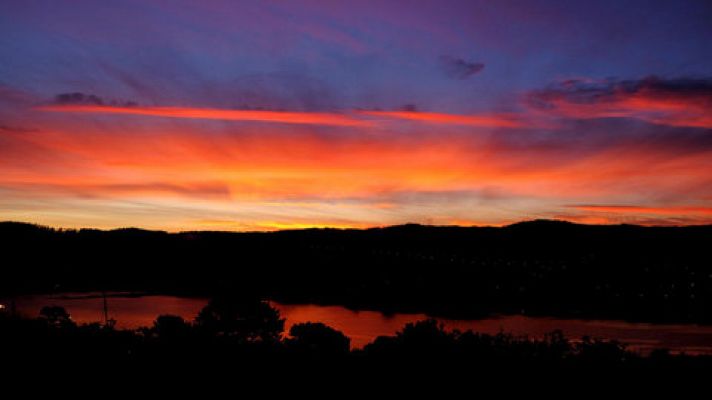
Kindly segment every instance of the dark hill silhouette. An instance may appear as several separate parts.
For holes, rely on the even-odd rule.
[[[373,229],[309,229],[266,233],[198,232],[169,233],[136,229],[102,230],[61,230],[21,223],[0,223],[0,241],[3,251],[0,297],[29,292],[114,290],[212,296],[218,293],[247,291],[285,303],[339,304],[361,309],[374,309],[386,312],[413,311],[452,317],[477,317],[498,313],[588,318],[616,318],[641,321],[711,323],[712,315],[712,226],[668,227],[644,227],[629,225],[583,225],[557,221],[528,221],[504,227],[438,227],[411,224]]]

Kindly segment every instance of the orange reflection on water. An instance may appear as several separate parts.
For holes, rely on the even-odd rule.
[[[344,333],[347,337],[351,338],[351,344],[353,348],[361,348],[379,336],[390,336],[402,329],[405,324],[422,320],[427,318],[425,314],[399,314],[387,315],[374,311],[358,311],[350,310],[340,306],[298,305],[287,305],[272,303],[275,307],[279,309],[282,316],[286,318],[285,331],[289,331],[292,325],[305,322],[321,322]]]

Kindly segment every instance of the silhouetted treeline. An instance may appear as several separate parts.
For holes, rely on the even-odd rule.
[[[363,230],[314,229],[266,233],[189,232],[173,234],[135,229],[105,230],[59,230],[18,223],[1,223],[2,262],[0,296],[33,292],[126,290],[210,296],[223,291],[250,292],[285,303],[337,304],[360,309],[374,309],[386,312],[414,311],[449,317],[480,317],[494,313],[636,320],[640,321],[712,323],[712,226],[684,227],[592,226],[550,221],[533,221],[500,228],[464,228],[409,225]]]
[[[676,355],[660,350],[646,356],[627,351],[624,345],[616,342],[587,339],[571,342],[558,331],[538,340],[514,337],[503,333],[492,335],[471,332],[447,331],[433,319],[405,325],[395,336],[378,338],[362,349],[350,350],[350,340],[340,332],[321,323],[305,323],[294,325],[286,336],[280,313],[265,301],[254,298],[229,296],[213,299],[192,322],[170,315],[159,316],[152,326],[135,330],[120,330],[98,324],[76,325],[68,312],[60,307],[44,307],[36,319],[22,319],[0,311],[0,354],[5,365],[25,364],[67,367],[71,365],[98,366],[170,366],[197,370],[212,365],[254,369],[266,365],[284,367],[316,362],[330,368],[339,367],[417,368],[432,371],[450,367],[468,370],[485,369],[588,368],[644,369],[649,368],[712,368],[712,357]]]

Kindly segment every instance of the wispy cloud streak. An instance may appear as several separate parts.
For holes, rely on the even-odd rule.
[[[405,120],[432,124],[457,125],[479,127],[518,128],[526,125],[517,116],[501,114],[467,115],[414,111],[358,111],[361,115],[383,119],[388,119]]]
[[[307,124],[341,126],[371,126],[372,122],[354,118],[344,114],[330,113],[251,110],[238,110],[188,107],[148,107],[142,106],[120,107],[85,104],[55,104],[36,107],[37,110],[54,112],[75,113],[106,114],[115,114],[175,118],[233,121],[248,121],[296,124]]]
[[[514,115],[498,114],[467,115],[416,111],[356,111],[349,113],[305,112],[258,110],[241,110],[187,107],[156,107],[134,106],[117,106],[94,104],[70,104],[60,103],[39,106],[34,109],[41,111],[68,113],[99,114],[111,114],[176,118],[233,121],[245,121],[336,126],[357,127],[371,127],[388,120],[404,120],[429,124],[470,126],[474,127],[517,128],[526,126],[519,117]]]

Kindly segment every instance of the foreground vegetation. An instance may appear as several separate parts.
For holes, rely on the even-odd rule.
[[[623,369],[637,370],[655,368],[712,368],[712,357],[676,355],[660,350],[646,356],[629,351],[620,343],[585,338],[581,341],[571,342],[559,332],[553,332],[542,339],[520,338],[505,334],[489,335],[472,332],[447,331],[433,319],[405,325],[395,336],[378,338],[362,349],[350,350],[350,339],[339,332],[321,323],[294,324],[286,336],[278,310],[256,297],[222,296],[211,300],[192,322],[172,315],[159,316],[152,326],[135,330],[118,330],[109,325],[91,324],[77,325],[62,307],[44,307],[37,319],[26,319],[0,312],[0,356],[6,364],[20,364],[65,366],[69,363],[84,365],[167,366],[198,369],[210,365],[224,365],[228,368],[253,368],[259,365],[319,364],[323,366],[347,368],[405,368],[435,371],[457,365],[460,371],[485,369],[540,368],[566,369],[570,368]]]

